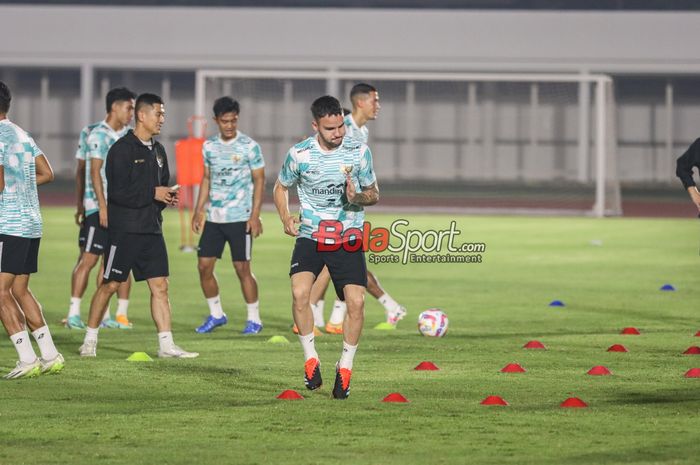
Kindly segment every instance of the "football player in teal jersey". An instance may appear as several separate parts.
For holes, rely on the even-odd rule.
[[[192,230],[201,236],[198,249],[198,266],[201,287],[211,312],[195,331],[199,333],[209,333],[219,326],[226,324],[228,320],[222,306],[217,279],[214,273],[216,261],[221,258],[226,243],[228,243],[234,268],[240,282],[242,292],[247,308],[247,318],[242,334],[258,334],[263,328],[259,310],[258,287],[256,279],[251,270],[252,248],[253,240],[262,233],[260,214],[264,190],[264,159],[259,144],[238,130],[240,104],[230,97],[220,97],[213,105],[214,119],[220,133],[210,138],[203,144],[204,173],[192,222]]]
[[[33,377],[43,373],[57,373],[64,368],[64,358],[56,349],[50,332],[43,316],[41,306],[29,288],[30,275],[37,272],[39,247],[43,229],[37,186],[52,181],[54,176],[47,158],[27,133],[7,118],[11,100],[10,89],[0,81],[0,318],[19,356],[16,367],[4,376],[5,380]],[[42,355],[38,359],[32,346],[27,328],[31,330]]]
[[[293,146],[288,152],[274,188],[274,201],[286,234],[296,238],[290,269],[294,318],[305,357],[304,378],[306,387],[312,391],[322,386],[320,361],[314,342],[314,320],[309,301],[312,285],[324,267],[328,268],[337,296],[347,303],[347,317],[344,322],[343,347],[340,358],[335,368],[335,381],[332,396],[337,399],[345,399],[349,395],[354,356],[360,339],[364,317],[364,295],[367,283],[367,272],[360,230],[364,220],[363,206],[373,205],[378,201],[379,193],[370,150],[367,145],[352,139],[344,139],[345,131],[342,109],[338,100],[330,96],[323,96],[314,101],[311,107],[315,135]],[[289,213],[288,189],[296,184],[301,210],[299,216]]]
[[[352,105],[352,111],[344,115],[344,121],[346,132],[345,138],[351,138],[366,144],[368,140],[369,133],[366,122],[376,120],[380,108],[378,91],[374,86],[364,83],[359,83],[352,87],[350,94],[350,98]],[[406,309],[392,298],[381,286],[375,275],[368,270],[368,277],[367,292],[374,297],[384,306],[387,324],[396,325],[406,314]],[[314,315],[315,325],[323,328],[324,298],[330,279],[329,272],[325,268],[314,284],[311,295],[311,304]],[[346,304],[341,300],[336,298],[331,315],[325,327],[326,332],[333,334],[342,334],[343,328],[343,322],[346,312]]]
[[[79,240],[80,256],[72,275],[71,290],[71,300],[67,317],[64,324],[68,329],[85,329],[85,325],[80,316],[80,308],[82,297],[86,289],[90,273],[103,255],[108,244],[107,223],[106,183],[104,175],[104,161],[111,145],[128,131],[133,115],[135,94],[125,87],[111,89],[106,96],[106,106],[107,114],[105,120],[86,127],[81,133],[77,155],[78,163],[78,173],[83,175],[77,182],[77,190],[82,193],[82,209],[76,213],[76,221],[80,221],[81,230]],[[131,279],[128,279],[118,290],[118,305],[116,319],[111,319],[109,309],[104,316],[102,327],[127,329],[132,326],[127,317]],[[99,272],[97,278],[97,284],[99,288],[103,272]]]

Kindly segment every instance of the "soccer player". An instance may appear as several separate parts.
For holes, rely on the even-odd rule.
[[[240,282],[242,293],[247,306],[247,319],[242,334],[258,334],[263,327],[259,312],[258,290],[257,281],[251,270],[252,240],[262,233],[260,214],[264,189],[264,159],[259,144],[237,129],[240,107],[238,102],[229,97],[221,97],[215,101],[213,108],[214,118],[220,133],[208,139],[203,146],[204,173],[192,222],[192,230],[198,234],[202,232],[198,249],[198,266],[201,287],[210,310],[210,314],[195,332],[208,333],[228,322],[222,307],[218,284],[214,271],[216,260],[221,258],[226,243],[228,242],[234,268]],[[204,209],[207,202],[206,219]]]
[[[379,195],[370,148],[352,139],[344,139],[345,131],[342,109],[338,100],[330,96],[322,96],[311,104],[312,126],[316,134],[290,148],[287,154],[274,188],[274,201],[286,234],[297,238],[292,256],[290,270],[293,305],[293,318],[299,330],[299,337],[305,356],[304,378],[306,387],[312,391],[322,386],[319,357],[314,346],[314,322],[309,300],[312,286],[323,267],[327,266],[338,296],[347,303],[347,317],[344,322],[343,347],[340,359],[336,365],[336,375],[332,396],[337,399],[345,399],[349,395],[353,361],[361,333],[364,317],[364,296],[367,280],[366,264],[360,237],[354,237],[335,250],[324,251],[322,245],[328,242],[323,222],[342,225],[343,232],[353,228],[361,228],[364,218],[362,207],[377,203]],[[296,184],[301,208],[299,217],[290,213],[288,202],[288,189]]]
[[[106,96],[107,115],[104,121],[85,127],[81,133],[78,151],[76,155],[78,159],[78,173],[85,175],[77,182],[78,192],[83,191],[82,216],[80,206],[75,219],[81,223],[79,242],[81,253],[72,276],[72,293],[69,311],[65,324],[69,329],[86,329],[80,317],[80,304],[87,285],[89,275],[108,245],[107,221],[106,182],[104,172],[104,161],[112,144],[126,133],[133,116],[135,94],[126,88],[121,87],[110,90]],[[101,324],[103,327],[127,329],[131,327],[127,314],[131,281],[130,278],[118,288],[118,306],[116,319],[111,319],[108,308]],[[101,272],[97,280],[97,286],[101,285]]]
[[[7,118],[11,101],[11,92],[4,82],[0,82],[0,318],[19,356],[16,367],[3,378],[10,379],[33,377],[43,373],[59,373],[64,367],[64,357],[57,351],[42,313],[41,307],[29,288],[30,274],[37,272],[38,254],[42,230],[42,221],[37,190],[37,186],[52,181],[54,176],[47,158],[27,133]],[[27,328],[31,330],[41,353],[41,359],[37,357],[30,340]]]
[[[345,137],[354,139],[367,145],[369,133],[366,123],[377,118],[380,107],[378,90],[373,86],[365,83],[358,83],[351,89],[350,96],[352,107],[352,112],[345,115],[344,120],[346,132]],[[395,325],[406,316],[406,309],[392,298],[381,286],[375,275],[368,269],[367,278],[367,291],[384,306],[387,323]],[[323,316],[324,298],[330,279],[327,269],[324,269],[314,284],[311,295],[311,304],[314,315],[315,325],[321,327],[324,323]],[[345,302],[336,298],[329,321],[325,326],[326,332],[333,334],[342,334],[346,308]]]
[[[168,279],[169,271],[167,250],[162,231],[162,210],[168,205],[176,205],[178,201],[176,189],[167,188],[170,176],[165,148],[152,137],[158,135],[165,120],[165,108],[161,98],[153,94],[141,94],[135,102],[136,127],[113,144],[108,153],[106,167],[109,237],[110,248],[104,271],[104,281],[97,289],[91,303],[88,324],[84,341],[80,349],[80,356],[95,357],[98,339],[99,324],[109,299],[133,270],[135,281],[147,281],[151,294],[151,313],[157,329],[160,348],[157,356],[172,358],[193,358],[199,355],[194,352],[187,352],[175,345],[171,329],[171,309],[168,294]]]

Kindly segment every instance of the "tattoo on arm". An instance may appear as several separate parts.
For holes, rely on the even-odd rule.
[[[370,185],[363,188],[362,192],[356,194],[352,202],[353,204],[363,206],[369,206],[373,205],[377,203],[379,199],[379,194],[377,185],[378,184],[374,183]]]

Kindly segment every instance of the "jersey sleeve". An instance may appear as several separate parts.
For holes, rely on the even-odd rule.
[[[360,185],[364,187],[368,186],[376,182],[376,177],[373,166],[373,162],[372,155],[371,151],[367,145],[363,145],[361,150],[360,161],[360,168],[358,172],[358,177]]]
[[[202,146],[202,156],[203,162],[205,167],[210,168],[211,166],[210,150],[208,148],[210,144],[207,140]]]
[[[296,159],[294,149],[290,149],[286,156],[282,167],[278,176],[278,180],[280,184],[286,187],[291,187],[298,182],[300,175],[298,164]]]
[[[97,159],[106,160],[107,154],[110,148],[107,142],[105,135],[97,131],[93,131],[87,138],[87,143],[88,147],[87,156],[91,159]]]
[[[263,156],[260,145],[258,143],[254,143],[252,146],[248,156],[250,169],[253,170],[264,168],[265,165]]]
[[[0,166],[4,166],[4,161],[6,149],[6,145],[4,142],[0,141]]]
[[[87,140],[88,132],[84,128],[80,134],[79,138],[78,147],[75,156],[76,159],[81,160],[86,160],[87,144]]]
[[[34,139],[30,137],[29,140],[29,147],[31,151],[33,159],[41,155],[43,155],[43,151],[39,148]]]

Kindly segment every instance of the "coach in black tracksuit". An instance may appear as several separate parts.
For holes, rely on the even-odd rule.
[[[160,349],[158,357],[193,358],[199,355],[194,352],[187,352],[174,344],[171,329],[171,310],[168,295],[168,255],[162,232],[162,210],[168,205],[177,205],[177,192],[167,186],[170,177],[166,153],[162,145],[153,139],[160,131],[165,119],[164,105],[160,97],[153,94],[141,94],[135,102],[136,127],[112,145],[108,153],[105,166],[107,185],[109,248],[106,258],[104,281],[97,290],[91,303],[90,314],[84,342],[80,349],[81,356],[92,357],[96,356],[98,328],[109,299],[116,291],[120,283],[132,272],[136,281],[147,281],[151,294],[151,313],[157,328]]]

